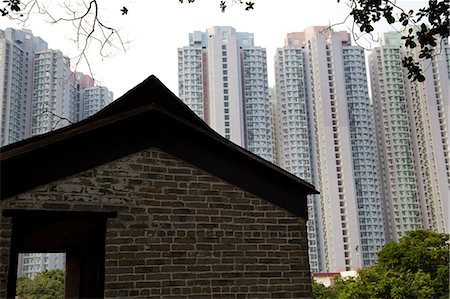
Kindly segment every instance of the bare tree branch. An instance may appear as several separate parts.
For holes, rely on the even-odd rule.
[[[111,52],[107,49],[112,49],[126,52],[126,46],[127,42],[125,42],[117,29],[103,21],[99,13],[100,9],[98,0],[83,0],[77,4],[69,2],[63,2],[60,7],[65,11],[65,15],[60,16],[56,16],[44,2],[40,0],[33,0],[24,2],[19,0],[5,0],[6,5],[5,8],[1,9],[0,13],[12,20],[24,24],[28,21],[31,14],[36,12],[43,15],[48,18],[50,24],[69,23],[75,27],[75,32],[71,39],[76,45],[79,51],[73,58],[75,73],[81,63],[85,62],[89,69],[91,77],[94,77],[89,61],[88,51],[95,43],[101,57],[105,58],[109,56]]]

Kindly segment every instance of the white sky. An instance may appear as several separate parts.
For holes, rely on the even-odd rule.
[[[255,0],[255,10],[248,12],[237,6],[229,7],[225,13],[220,13],[219,0],[197,0],[191,4],[181,4],[176,0],[97,0],[101,9],[100,15],[105,24],[120,29],[121,37],[129,42],[126,52],[113,49],[110,57],[102,58],[97,47],[92,46],[88,52],[89,60],[96,80],[114,92],[114,97],[117,98],[152,74],[156,75],[164,84],[177,95],[178,91],[177,48],[187,46],[189,33],[197,30],[203,31],[212,26],[233,26],[237,31],[254,33],[255,45],[267,48],[269,80],[269,86],[274,86],[273,69],[273,58],[276,48],[282,46],[287,32],[302,31],[309,26],[341,23],[350,12],[344,0],[339,3],[335,0]],[[76,35],[76,30],[68,24],[48,24],[41,15],[34,15],[28,21],[25,28],[32,29],[34,36],[39,36],[48,42],[50,48],[60,50],[69,57],[73,57],[79,52],[72,40]],[[65,0],[40,0],[56,15],[61,16],[63,11],[60,6]],[[23,26],[0,16],[0,29],[11,27],[19,29]],[[419,1],[400,2],[405,8],[416,7]],[[348,30],[352,23],[336,26],[334,30]],[[120,10],[124,4],[129,10],[128,15],[122,17]],[[378,28],[379,35],[391,29],[386,25]],[[77,69],[85,73],[90,73],[84,64]],[[65,1],[73,6],[80,5],[81,1]]]

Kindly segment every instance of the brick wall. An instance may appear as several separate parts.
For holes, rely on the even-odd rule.
[[[108,220],[106,239],[105,297],[186,298],[311,298],[311,291],[305,222],[274,205],[227,183],[197,168],[160,151],[153,149],[132,155],[71,177],[38,188],[2,202],[1,208],[12,208],[87,211],[118,211],[118,217]],[[4,298],[11,228],[8,218],[1,218],[0,242],[1,280],[0,296]]]
[[[0,298],[6,298],[6,286],[8,270],[9,259],[9,255],[10,241],[12,224],[9,218],[2,217],[0,213]]]

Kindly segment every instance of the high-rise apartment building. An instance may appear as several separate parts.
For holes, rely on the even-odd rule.
[[[72,95],[75,99],[75,110],[76,120],[74,121],[79,121],[87,117],[82,116],[84,115],[84,89],[91,88],[95,86],[94,79],[89,76],[79,72],[74,72],[70,78],[72,84],[73,84]]]
[[[83,89],[82,100],[83,98],[82,105],[82,112],[80,115],[81,119],[86,118],[94,114],[113,101],[113,93],[105,87],[101,86],[94,86]]]
[[[375,261],[375,253],[387,240],[398,240],[406,231],[422,227],[437,231],[448,232],[450,211],[448,202],[450,177],[449,154],[449,107],[450,49],[447,39],[441,43],[442,48],[436,49],[432,59],[420,62],[426,78],[425,82],[413,82],[408,80],[400,60],[406,53],[418,57],[418,49],[406,51],[397,32],[385,34],[383,45],[372,52],[370,59],[373,105],[369,102],[364,53],[359,47],[351,46],[350,34],[343,32],[334,32],[327,27],[311,27],[302,32],[295,32],[287,35],[285,47],[278,49],[275,58],[276,96],[274,116],[277,164],[294,174],[315,184],[321,192],[320,196],[309,198],[308,205],[310,216],[308,227],[309,254],[312,271],[338,271],[354,269],[369,265]]]
[[[34,94],[32,104],[32,113],[31,134],[34,136],[57,129],[75,122],[75,100],[72,83],[70,81],[72,75],[69,58],[63,55],[61,51],[57,50],[43,50],[35,53],[34,68]]]
[[[421,227],[441,232],[448,232],[450,212],[448,203],[450,182],[449,131],[450,112],[448,102],[450,98],[449,89],[449,47],[447,41],[443,41],[442,48],[436,48],[434,57],[427,60],[421,60],[417,49],[407,49],[402,45],[399,32],[392,32],[385,34],[381,47],[376,48],[370,57],[371,83],[379,139],[380,159],[382,167],[382,180],[385,185],[385,195],[388,206],[389,233],[391,238],[396,240],[409,230]],[[421,64],[426,80],[422,82],[414,82],[408,79],[401,65],[401,59],[406,55],[412,55]]]
[[[40,38],[32,35],[31,31],[23,30],[23,31],[10,28],[4,30],[0,30],[0,126],[1,130],[0,135],[0,147],[15,142],[30,136],[31,110],[31,103],[33,95],[33,87],[34,83],[33,78],[35,52],[47,49],[47,43]]]
[[[350,34],[346,32],[334,32],[325,27],[313,27],[305,30],[306,47],[309,59],[313,113],[313,125],[315,132],[317,178],[321,190],[322,224],[324,234],[322,238],[324,240],[323,251],[326,257],[327,269],[354,269],[369,265],[375,261],[377,251],[386,243],[383,208],[380,186],[375,130],[373,120],[373,108],[369,100],[364,52],[360,47],[351,45]]]
[[[449,58],[445,54],[450,49],[446,43],[443,49],[435,48],[436,55],[426,61],[421,61],[421,65],[426,79],[424,82],[406,82],[407,96],[410,100],[410,117],[412,121],[411,128],[415,138],[413,139],[415,160],[418,179],[418,187],[421,204],[422,221],[425,228],[441,232],[450,232],[450,150],[450,101]],[[416,59],[420,60],[418,50],[413,48],[413,54]]]
[[[310,97],[308,89],[308,80],[306,55],[304,47],[304,33],[299,33],[288,34],[284,47],[277,49],[275,57],[275,65],[276,93],[274,107],[274,124],[276,152],[276,164],[293,174],[313,184],[312,158],[313,144],[310,127],[311,108]],[[308,195],[308,202],[309,218],[307,224],[309,259],[311,272],[318,272],[322,269],[321,264],[319,244],[319,227],[317,205],[318,195]]]
[[[416,61],[420,61],[426,80],[422,82],[414,82],[407,80],[405,84],[409,106],[409,112],[411,123],[411,130],[413,134],[413,144],[418,188],[421,207],[422,223],[425,228],[441,232],[450,232],[450,154],[449,150],[450,144],[450,104],[449,53],[450,48],[447,40],[435,47],[433,58],[426,60],[420,60],[418,49],[408,49],[407,54],[412,54]]]
[[[379,155],[381,179],[384,201],[386,205],[386,214],[388,239],[397,240],[408,231],[421,227],[420,208],[414,163],[413,150],[408,110],[408,100],[405,93],[405,80],[401,63],[400,34],[384,34],[382,46],[375,49],[369,56],[369,63],[373,103],[374,103],[375,117]]]
[[[310,180],[319,188],[320,196],[309,202],[310,213],[315,215],[310,218],[310,256],[317,254],[317,263],[310,266],[321,271],[337,271],[354,270],[374,262],[376,258],[375,253],[385,242],[385,235],[383,205],[381,196],[372,106],[369,101],[364,53],[361,48],[351,45],[350,34],[346,32],[335,32],[326,27],[311,27],[302,32],[288,34],[286,47],[278,50],[276,63],[277,73],[277,101],[281,108],[278,114],[277,135],[278,160],[282,167],[294,171],[294,165],[302,169],[297,175]],[[283,111],[283,104],[288,108]]]
[[[95,86],[93,79],[80,73],[73,73],[70,69],[70,60],[61,51],[48,49],[47,43],[40,38],[34,36],[30,30],[18,30],[9,28],[0,32],[0,106],[1,110],[0,119],[0,125],[1,135],[0,142],[2,146],[35,135],[44,133],[78,121],[91,115],[113,101],[112,93],[105,87]]]
[[[179,96],[191,109],[220,134],[239,145],[268,160],[273,162],[273,149],[270,106],[268,90],[266,52],[264,48],[254,46],[254,39],[253,34],[244,32],[236,32],[234,28],[226,26],[216,26],[208,29],[204,32],[195,31],[189,35],[189,46],[178,48]]]

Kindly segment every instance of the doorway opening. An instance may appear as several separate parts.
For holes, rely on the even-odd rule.
[[[62,211],[22,210],[3,210],[3,216],[12,217],[12,230],[7,290],[7,298],[15,298],[18,273],[19,257],[21,253],[65,253],[64,298],[102,298],[104,293],[105,234],[107,218],[117,217],[117,212],[84,212]]]

